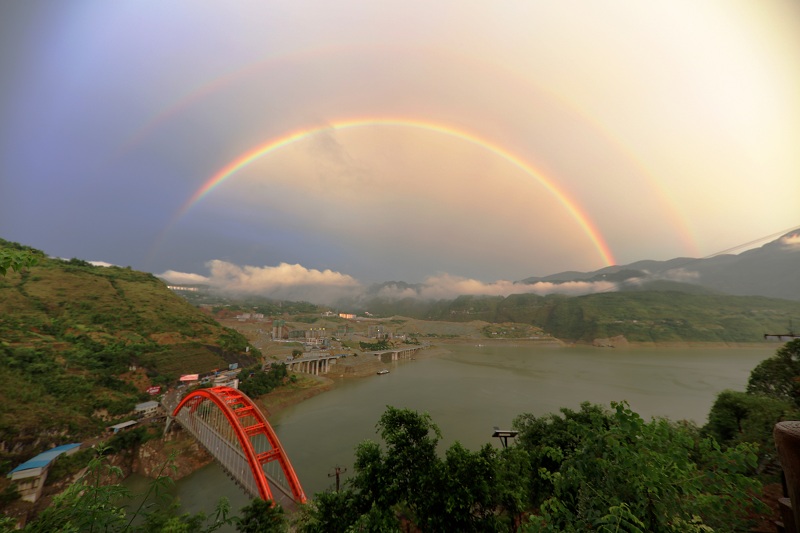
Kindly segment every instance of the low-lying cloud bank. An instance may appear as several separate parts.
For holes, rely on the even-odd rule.
[[[370,296],[397,300],[408,298],[428,300],[451,299],[464,295],[507,296],[513,294],[531,293],[543,295],[556,293],[570,295],[577,295],[617,290],[618,284],[606,281],[575,281],[563,283],[542,282],[527,284],[503,280],[488,283],[444,273],[428,277],[423,283],[412,286],[400,284],[385,284],[376,292],[371,291],[357,280],[349,275],[329,270],[310,269],[298,264],[281,263],[277,266],[239,266],[219,259],[208,262],[209,276],[169,270],[157,276],[172,284],[201,284],[221,293],[243,296],[248,295],[332,305],[341,300],[358,301]]]
[[[800,248],[800,232],[783,236],[779,241],[781,245],[785,248],[792,249],[796,249]]]
[[[505,296],[513,294],[524,294],[529,293],[542,295],[556,293],[570,295],[577,295],[608,291],[616,289],[616,284],[611,282],[591,282],[579,281],[560,283],[541,282],[530,284],[519,283],[503,280],[487,283],[472,279],[444,274],[428,277],[425,282],[415,287],[403,287],[392,284],[385,285],[377,293],[378,297],[393,299],[416,298],[429,300],[450,299],[463,295]]]
[[[209,269],[209,275],[205,276],[197,274],[168,271],[157,276],[173,284],[198,284],[207,285],[214,290],[222,293],[242,296],[246,295],[259,296],[285,300],[307,301],[322,304],[330,304],[341,298],[350,297],[354,291],[361,292],[361,285],[354,277],[329,270],[308,269],[298,264],[281,263],[277,266],[240,266],[220,260],[212,260],[206,264]]]

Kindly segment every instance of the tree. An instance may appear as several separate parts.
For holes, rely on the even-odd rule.
[[[283,509],[280,505],[257,498],[252,500],[250,504],[242,508],[242,516],[235,520],[236,530],[242,533],[279,533],[288,531],[288,524]]]
[[[385,452],[377,442],[365,441],[357,447],[353,476],[343,491],[318,495],[300,529],[307,532],[360,530],[371,531],[400,531],[400,515],[424,531],[493,531],[504,530],[497,512],[508,490],[499,490],[498,452],[489,445],[474,453],[457,443],[446,450],[444,460],[436,454],[441,433],[428,415],[405,409],[388,407],[376,426],[386,446]]]
[[[437,493],[440,463],[435,451],[442,433],[427,414],[421,414],[411,410],[388,407],[376,426],[387,447],[385,455],[377,443],[367,441],[358,446],[354,468],[355,475],[351,482],[361,497],[359,509],[363,514],[375,506],[380,511],[387,511],[400,503],[410,511],[419,526],[424,528],[431,517],[431,507]]]
[[[35,520],[27,523],[23,532],[47,533],[55,531],[82,532],[86,531],[129,532],[169,531],[176,533],[212,532],[233,521],[228,517],[229,507],[227,500],[223,499],[218,502],[214,513],[209,518],[204,513],[176,515],[177,502],[167,496],[163,489],[173,481],[163,473],[172,467],[172,458],[165,462],[156,479],[152,481],[138,508],[129,516],[125,506],[132,496],[120,482],[123,472],[108,461],[108,448],[101,447],[96,455],[89,462],[84,474],[63,492],[54,498],[53,502]],[[12,531],[12,525],[0,517],[0,530],[4,533]],[[134,523],[138,516],[143,518],[141,525]]]
[[[594,423],[588,426],[572,425],[570,429],[577,443],[570,451],[552,447],[549,455],[561,465],[556,469],[544,469],[539,473],[552,483],[552,493],[540,506],[537,515],[531,517],[529,531],[538,532],[573,531],[615,531],[664,532],[707,531],[717,527],[727,531],[740,529],[750,509],[761,504],[753,496],[761,486],[749,476],[756,464],[755,446],[743,444],[723,450],[712,438],[701,438],[698,431],[690,426],[671,423],[665,419],[655,419],[646,423],[623,402],[612,406],[608,427]]]
[[[514,419],[512,426],[519,431],[517,438],[518,447],[526,451],[530,465],[525,494],[529,505],[535,509],[554,491],[553,480],[550,476],[540,476],[535,473],[543,469],[547,471],[556,471],[565,457],[570,455],[583,444],[582,437],[588,427],[594,432],[605,432],[611,424],[611,417],[609,412],[601,406],[583,402],[578,411],[562,408],[559,415],[553,413],[540,417],[529,414],[521,414]]]
[[[344,532],[359,520],[361,513],[358,507],[357,497],[354,491],[348,489],[341,491],[328,491],[316,494],[311,502],[301,508],[300,515],[297,525],[300,531],[308,533],[327,533]]]
[[[289,375],[285,364],[279,363],[275,363],[270,366],[269,371],[262,371],[260,367],[254,367],[247,369],[241,374],[243,377],[239,387],[240,390],[249,396],[255,398],[267,394],[282,384],[284,379]]]
[[[746,389],[748,393],[761,395],[788,400],[800,408],[800,357],[800,339],[796,339],[787,343],[775,352],[774,356],[763,361],[751,372]]]
[[[785,420],[794,420],[800,418],[800,412],[793,403],[785,399],[727,390],[719,394],[710,411],[708,421],[704,430],[723,445],[735,445],[742,442],[759,444],[759,452],[762,458],[774,457],[773,429],[776,423]]]
[[[5,276],[10,269],[18,272],[25,268],[33,266],[39,262],[43,255],[40,251],[29,248],[22,247],[18,249],[0,248],[0,276]]]
[[[659,419],[646,422],[624,403],[612,404],[613,411],[586,403],[577,411],[565,409],[558,415],[517,417],[514,424],[520,432],[515,444],[499,451],[488,444],[474,453],[456,442],[441,455],[436,452],[441,434],[428,415],[389,406],[376,426],[385,446],[369,440],[357,447],[353,477],[342,492],[325,493],[312,502],[298,527],[302,531],[397,531],[410,525],[422,531],[515,531],[521,529],[533,532],[577,531],[702,532],[717,528],[728,531],[741,529],[749,512],[761,504],[753,495],[759,492],[759,482],[750,477],[756,466],[755,444],[739,443],[723,448],[712,438],[703,436],[696,426]]]

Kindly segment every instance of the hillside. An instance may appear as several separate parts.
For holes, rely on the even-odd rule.
[[[126,268],[93,266],[81,260],[42,259],[38,265],[0,277],[0,405],[0,464],[30,447],[42,447],[51,440],[61,443],[99,433],[111,419],[129,412],[137,402],[150,399],[146,392],[147,386],[172,382],[183,373],[207,372],[234,362],[252,365],[254,352],[245,354],[248,341],[236,331],[223,327],[171,291],[154,276]],[[13,245],[2,241],[0,247]]]
[[[725,343],[762,342],[764,333],[785,332],[791,321],[800,322],[800,302],[756,296],[750,297],[698,292],[694,286],[686,292],[674,289],[678,284],[653,285],[653,290],[611,292],[574,297],[559,295],[540,296],[531,294],[512,295],[505,297],[462,296],[455,299],[432,302],[410,299],[397,302],[376,300],[369,303],[370,311],[385,315],[399,314],[427,320],[476,321],[530,324],[561,340],[591,343],[595,339],[623,335],[631,342],[663,343],[680,342],[721,342]]]
[[[559,284],[574,281],[612,281],[622,284],[627,281],[641,282],[645,280],[689,280],[695,286],[718,292],[742,296],[754,295],[800,301],[800,229],[795,229],[764,245],[738,254],[718,254],[705,258],[676,258],[665,261],[643,260],[625,265],[617,265],[586,273],[571,271],[540,277],[525,278],[519,283],[532,284],[542,282]]]

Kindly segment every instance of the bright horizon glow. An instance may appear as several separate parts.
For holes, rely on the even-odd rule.
[[[491,67],[512,78],[517,83],[528,85],[537,91],[544,93],[566,109],[578,116],[602,138],[613,145],[616,150],[647,179],[666,207],[689,253],[695,256],[701,255],[696,238],[678,203],[670,196],[660,179],[622,138],[598,120],[594,113],[532,79],[522,76],[516,71],[508,69],[497,63],[488,63],[480,58],[455,54],[461,61],[467,61],[481,68]],[[305,50],[282,56],[270,55],[234,69],[221,76],[208,79],[178,97],[167,106],[142,123],[118,149],[117,157],[141,142],[161,124],[233,83],[254,77],[260,71],[270,71],[280,64],[316,57],[328,57],[334,61],[336,54],[353,53],[358,50],[354,47],[328,46]]]
[[[612,251],[596,226],[582,210],[576,201],[572,199],[551,180],[540,171],[517,156],[489,141],[470,133],[441,124],[409,119],[386,118],[335,121],[327,125],[300,129],[288,134],[273,139],[239,155],[208,179],[181,207],[170,223],[170,227],[220,184],[241,170],[263,157],[275,151],[301,141],[321,132],[332,130],[341,130],[364,127],[380,127],[385,126],[414,128],[439,133],[460,139],[478,146],[506,160],[534,179],[556,198],[578,224],[591,241],[607,267],[616,264]]]
[[[365,282],[393,280],[412,282],[447,275],[486,282],[535,278],[650,260],[704,257],[797,223],[800,155],[792,141],[800,137],[800,4],[794,2],[690,1],[590,5],[559,1],[498,3],[362,2],[217,5],[208,2],[161,5],[155,17],[151,3],[72,3],[44,10],[39,0],[0,7],[0,32],[8,44],[0,53],[5,82],[0,91],[0,157],[4,179],[0,201],[2,237],[66,257],[84,257],[154,272],[204,273],[213,259],[239,266],[302,265],[305,269],[345,273]]]

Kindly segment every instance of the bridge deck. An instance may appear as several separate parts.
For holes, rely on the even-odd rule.
[[[282,450],[274,450],[265,436],[252,429],[260,425],[253,423],[249,415],[239,415],[248,421],[239,428],[233,427],[228,416],[210,402],[204,402],[201,397],[190,407],[183,406],[174,418],[182,427],[196,438],[217,461],[232,480],[250,497],[262,497],[256,477],[254,469],[261,469],[265,476],[273,500],[280,504],[288,513],[297,510],[297,503],[291,489],[290,482],[284,472],[282,462],[288,460],[281,456]],[[250,430],[250,444],[258,456],[267,458],[262,460],[264,464],[254,464],[249,460],[236,434],[242,430]],[[176,393],[164,397],[162,402],[171,414],[180,403]],[[249,409],[240,407],[240,412]]]

